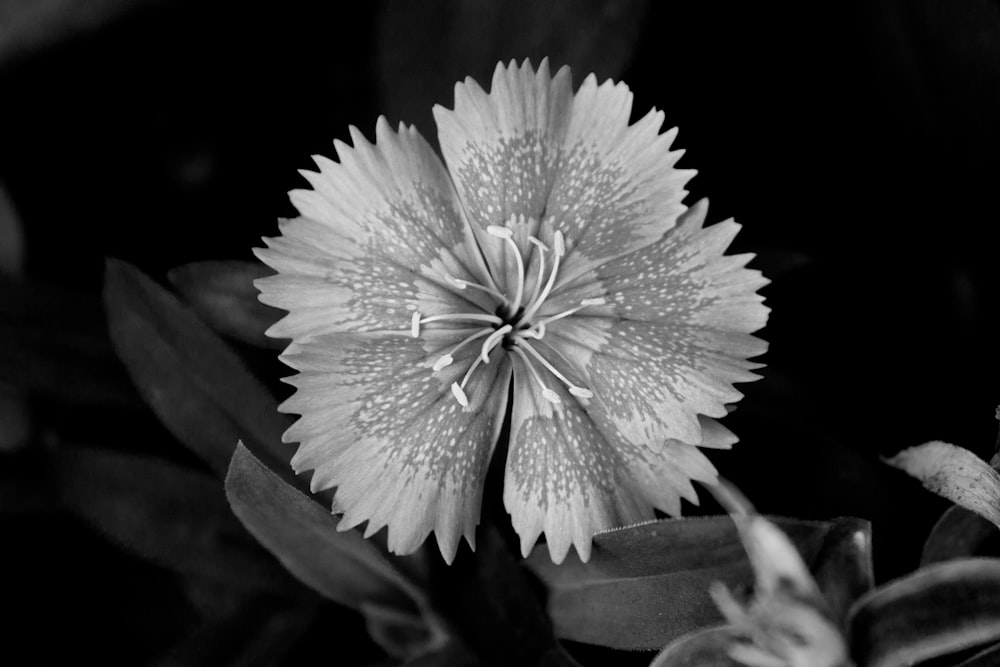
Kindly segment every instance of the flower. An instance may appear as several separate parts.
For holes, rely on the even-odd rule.
[[[340,529],[366,524],[366,537],[388,525],[388,546],[393,553],[412,553],[433,530],[444,558],[450,562],[463,535],[473,548],[485,476],[508,410],[511,425],[502,495],[526,556],[543,531],[553,561],[560,562],[573,544],[583,561],[589,559],[591,536],[600,530],[653,518],[655,508],[677,515],[683,498],[698,501],[690,480],[713,483],[717,472],[697,447],[729,447],[736,438],[716,421],[741,394],[731,385],[757,378],[749,358],[764,352],[767,344],[749,334],[764,326],[768,311],[755,291],[768,281],[744,266],[753,255],[722,256],[740,226],[730,220],[703,229],[708,204],[703,201],[688,209],[682,202],[693,171],[674,168],[683,151],[670,151],[677,130],[659,133],[664,116],[656,110],[629,126],[632,96],[627,86],[588,77],[574,95],[568,67],[551,76],[545,60],[537,71],[528,63],[497,66],[489,94],[470,78],[456,85],[454,110],[434,107],[444,163],[414,128],[378,120],[374,145],[351,127],[352,147],[335,141],[339,162],[316,156],[319,172],[302,172],[313,188],[289,194],[301,217],[280,222],[281,233],[256,254],[278,274],[257,281],[262,301],[290,312],[267,333],[294,340],[281,359],[299,373],[288,380],[298,390],[281,408],[301,416],[284,437],[300,444],[291,463],[297,472],[312,470],[312,490],[336,488],[334,511],[343,513]]]

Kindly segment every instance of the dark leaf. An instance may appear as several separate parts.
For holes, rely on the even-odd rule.
[[[477,531],[476,551],[461,550],[453,564],[441,570],[434,590],[439,594],[438,604],[468,648],[486,665],[571,665],[575,663],[556,641],[551,623],[541,602],[537,584],[523,568],[520,559],[514,556],[493,524],[486,522]]]
[[[535,550],[526,563],[549,587],[548,608],[558,637],[623,649],[659,649],[683,635],[722,622],[722,618],[708,594],[709,585],[718,580],[731,589],[750,586],[754,580],[745,551],[732,520],[727,516],[657,521],[595,535],[591,559],[585,565],[573,554],[560,566],[553,565],[544,546]],[[825,541],[833,523],[771,518],[792,540],[809,566],[834,567],[838,557],[850,561],[851,549],[838,548]],[[854,533],[849,530],[841,537],[832,539],[850,539]],[[827,555],[822,561],[816,560],[824,550]],[[851,568],[864,568],[851,563]]]
[[[979,515],[963,507],[957,505],[946,510],[931,531],[925,543],[921,559],[921,566],[957,558],[962,558],[976,555],[983,544],[989,539],[997,535],[997,528],[993,523]]]
[[[384,2],[378,26],[378,64],[379,86],[386,115],[392,120],[416,124],[423,135],[433,143],[436,133],[431,111],[434,104],[452,105],[454,84],[470,75],[487,89],[497,62],[530,58],[536,65],[547,56],[554,70],[563,65],[572,66],[576,83],[592,72],[601,80],[620,75],[631,58],[649,0],[551,0],[544,2],[517,0],[499,3],[488,0],[427,0],[420,2]]]
[[[300,590],[294,581],[252,538],[233,516],[226,503],[219,483],[207,475],[161,460],[116,452],[87,449],[71,450],[59,451],[53,462],[61,498],[68,510],[85,520],[103,534],[132,552],[176,571],[244,591],[264,590],[298,596]]]
[[[264,332],[281,317],[282,311],[261,303],[257,300],[258,292],[252,281],[273,273],[261,263],[237,261],[203,261],[180,266],[170,271],[168,277],[184,298],[204,321],[216,331],[232,338],[252,345],[281,350],[286,346],[288,341],[267,337]]]
[[[733,639],[733,633],[727,627],[713,627],[681,637],[663,650],[651,663],[649,667],[743,667],[730,658],[728,654],[728,648]]]
[[[996,644],[974,655],[955,666],[957,667],[994,667],[1000,663],[1000,644]]]
[[[6,189],[0,183],[0,275],[14,276],[22,273],[25,253],[23,224],[12,203]]]
[[[425,595],[414,583],[404,577],[376,547],[372,541],[366,540],[356,531],[338,531],[336,517],[271,471],[241,444],[234,454],[226,480],[226,493],[233,511],[256,538],[281,561],[295,577],[327,598],[355,609],[367,604],[419,614],[428,611]]]
[[[855,518],[839,518],[832,521],[829,529],[825,534],[817,554],[810,564],[812,573],[836,621],[843,624],[851,607],[855,601],[874,587],[871,526],[868,521]]]
[[[853,656],[868,667],[891,667],[907,665],[1000,639],[1000,560],[976,558],[950,561],[925,567],[910,575],[885,585],[860,599],[852,610],[849,625]]]
[[[108,260],[104,295],[110,333],[116,349],[140,392],[163,422],[177,438],[205,460],[220,476],[225,474],[237,442],[241,440],[277,470],[287,471],[291,449],[281,445],[281,437],[289,421],[278,413],[275,399],[249,372],[235,353],[188,308],[133,266],[117,260]]]
[[[94,294],[59,288],[24,284],[0,276],[0,381],[13,387],[72,403],[118,407],[139,405],[127,376],[116,362],[114,350],[109,340],[100,301]]]

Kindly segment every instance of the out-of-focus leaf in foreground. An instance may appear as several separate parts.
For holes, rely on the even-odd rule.
[[[592,72],[601,80],[620,75],[632,56],[649,2],[645,0],[510,0],[501,3],[490,0],[425,0],[421,2],[383,2],[378,22],[378,76],[383,110],[394,121],[413,123],[433,143],[436,137],[431,110],[435,103],[451,106],[454,84],[468,76],[480,82],[488,82],[498,61],[529,58],[536,64],[548,56],[554,70],[563,65],[572,66],[576,83]]]
[[[266,336],[264,332],[281,317],[282,311],[261,303],[257,298],[259,291],[252,285],[255,279],[270,275],[271,271],[264,264],[242,261],[202,261],[179,266],[169,272],[168,277],[186,301],[205,322],[216,331],[231,338],[256,346],[274,349],[283,349],[288,342]]]
[[[987,463],[968,450],[942,441],[932,441],[900,452],[895,456],[886,460],[888,464],[900,469],[919,480],[929,490],[957,504],[982,516],[1000,528],[1000,474]]]
[[[276,469],[287,470],[291,451],[281,445],[281,437],[289,421],[277,412],[277,402],[264,386],[251,375],[237,355],[186,306],[136,268],[122,261],[109,260],[106,269],[104,295],[109,330],[116,350],[141,394],[171,432],[222,476],[226,473],[236,443],[241,440]]]
[[[413,619],[409,629],[423,625],[426,635],[421,645],[411,640],[406,645],[418,652],[440,647],[445,641],[444,631],[438,624],[422,589],[402,574],[374,544],[355,531],[337,531],[338,519],[318,503],[295,488],[269,469],[240,443],[235,452],[226,479],[226,493],[233,511],[251,533],[284,564],[295,577],[325,597],[365,613],[366,609],[378,611],[370,621],[388,631],[384,624],[389,610],[394,610],[400,618]],[[402,647],[391,645],[387,649]]]
[[[698,631],[680,638],[663,649],[651,663],[649,667],[745,667],[729,657],[729,649],[737,637],[735,631],[724,626]]]
[[[902,667],[1000,639],[1000,559],[973,558],[949,561],[929,566],[877,589],[859,600],[852,611],[849,627],[853,653],[865,667]]]
[[[552,565],[543,546],[536,549],[526,562],[549,587],[548,606],[558,637],[623,649],[659,649],[686,634],[719,624],[724,620],[707,592],[716,580],[736,590],[752,584],[753,574],[737,530],[730,517],[706,517],[652,522],[595,535],[591,560],[584,564],[572,555],[560,566]],[[871,579],[869,524],[852,518],[823,522],[775,518],[771,519],[790,537],[814,573],[843,568],[847,574],[843,580],[835,573],[820,574],[820,578],[838,588],[837,595],[846,600],[866,590]]]
[[[136,554],[182,574],[226,585],[237,590],[292,594],[301,588],[251,537],[232,515],[217,481],[208,475],[162,460],[107,450],[65,448],[53,457],[59,493],[65,507],[117,543]]]

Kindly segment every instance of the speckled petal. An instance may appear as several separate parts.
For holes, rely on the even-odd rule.
[[[609,82],[599,85],[592,74],[573,97],[569,72],[565,67],[553,78],[544,60],[536,73],[528,62],[497,66],[489,94],[470,78],[455,87],[455,109],[434,108],[442,150],[473,227],[510,224],[510,220],[541,220],[537,235],[550,244],[555,230],[563,231],[570,251],[560,278],[561,283],[614,257],[650,243],[672,227],[684,208],[685,184],[696,172],[674,168],[683,152],[669,150],[677,131],[659,132],[665,116],[655,109],[630,127],[632,95],[626,85]],[[503,267],[493,250],[491,265]],[[526,255],[534,250],[525,244]]]
[[[714,467],[698,448],[672,439],[651,444],[637,444],[626,439],[612,420],[597,396],[591,399],[573,397],[553,374],[538,368],[542,381],[561,397],[558,405],[543,399],[539,385],[520,360],[515,358],[514,389],[511,436],[503,496],[525,555],[543,531],[553,562],[561,562],[572,544],[584,562],[588,559],[593,533],[654,518],[654,508],[675,516],[681,515],[682,499],[697,504],[698,499],[692,480],[714,485],[718,477]],[[703,418],[706,440],[702,446],[728,447],[734,441],[733,434],[713,420]],[[559,372],[576,382],[580,376],[549,346],[539,341],[533,344]]]
[[[291,198],[302,217],[281,223],[282,236],[265,240],[268,247],[255,251],[259,258],[279,273],[257,281],[263,302],[291,312],[268,332],[275,337],[299,338],[334,331],[406,330],[412,310],[435,313],[463,310],[463,302],[476,296],[456,294],[445,276],[478,281],[484,268],[478,254],[471,251],[472,235],[463,220],[457,196],[442,162],[415,129],[402,127],[396,133],[382,117],[376,127],[376,144],[371,144],[352,127],[353,148],[335,141],[340,163],[316,156],[319,172],[302,172],[314,189],[292,191]]]
[[[291,463],[297,472],[314,470],[311,484],[313,491],[336,487],[336,508],[344,513],[339,527],[344,530],[367,521],[366,537],[388,525],[388,549],[399,554],[414,552],[433,530],[445,560],[452,561],[462,535],[473,546],[487,467],[503,421],[511,373],[509,361],[502,357],[476,371],[465,389],[471,404],[462,409],[450,391],[451,382],[460,380],[479,350],[471,349],[457,355],[453,364],[436,373],[430,372],[434,361],[457,340],[454,334],[437,331],[418,339],[396,334],[333,334],[315,337],[295,346],[295,352],[282,358],[301,373],[289,380],[299,390],[281,406],[283,411],[303,415],[285,434],[285,440],[301,443]]]
[[[621,432],[630,442],[652,444],[671,439],[698,445],[703,438],[699,415],[722,418],[726,413],[725,405],[742,397],[732,384],[758,379],[752,371],[760,365],[746,360],[766,352],[766,343],[750,334],[765,324],[768,312],[756,290],[768,282],[758,272],[743,268],[751,255],[722,256],[739,227],[731,220],[703,229],[707,205],[702,201],[684,215],[679,225],[660,241],[607,264],[585,277],[592,293],[597,285],[609,305],[591,309],[591,317],[571,318],[551,324],[548,331],[549,344],[571,361]],[[555,310],[567,304],[554,297],[551,308]]]

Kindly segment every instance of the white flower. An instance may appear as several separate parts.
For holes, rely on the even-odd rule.
[[[339,163],[317,156],[318,173],[303,172],[313,189],[290,193],[301,217],[281,223],[281,233],[256,254],[278,274],[258,281],[262,302],[290,311],[268,334],[294,340],[282,359],[300,373],[289,380],[298,390],[282,409],[302,416],[285,436],[300,445],[292,463],[296,471],[313,470],[312,489],[336,488],[335,510],[343,513],[340,529],[367,523],[366,536],[388,525],[388,546],[396,553],[414,552],[433,530],[446,561],[453,559],[462,535],[473,545],[486,472],[510,403],[510,435],[503,498],[526,555],[544,531],[552,558],[561,562],[572,544],[586,561],[594,532],[653,518],[653,507],[677,515],[683,498],[697,502],[691,480],[713,483],[717,472],[697,447],[729,447],[736,438],[714,420],[742,395],[731,385],[756,378],[749,358],[764,352],[767,344],[749,334],[764,326],[768,312],[756,291],[768,281],[744,267],[751,255],[722,256],[740,226],[730,220],[704,229],[706,202],[689,209],[682,203],[692,171],[674,168],[683,151],[669,150],[677,130],[659,134],[664,114],[655,110],[629,126],[632,96],[626,86],[588,77],[574,95],[568,68],[551,77],[545,60],[536,73],[529,63],[497,67],[489,94],[469,78],[455,87],[455,109],[434,108],[444,163],[412,126],[394,131],[379,118],[374,145],[352,127],[353,147],[335,141]]]

